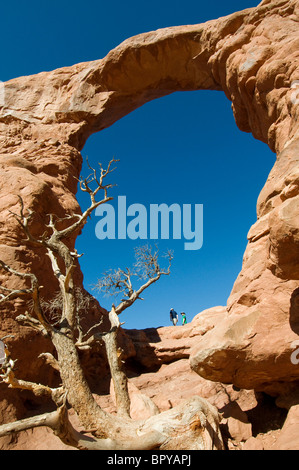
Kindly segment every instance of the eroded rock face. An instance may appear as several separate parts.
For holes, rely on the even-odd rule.
[[[151,371],[157,370],[163,365],[184,359],[189,359],[190,353],[197,344],[202,336],[213,329],[217,324],[225,319],[227,315],[226,307],[222,306],[217,306],[203,311],[194,317],[192,321],[183,326],[173,327],[148,328],[143,330],[123,330],[125,341],[120,338],[120,342],[121,346],[124,350],[126,359],[130,358],[134,368]]]
[[[222,90],[231,101],[236,122],[240,129],[267,143],[277,154],[277,161],[258,200],[257,223],[250,229],[243,267],[228,301],[228,314],[211,333],[205,334],[193,350],[191,361],[193,369],[208,379],[235,384],[243,388],[255,388],[280,392],[282,384],[299,381],[299,368],[291,363],[292,342],[298,338],[299,237],[298,228],[299,189],[298,156],[299,139],[298,124],[299,111],[296,85],[299,78],[299,35],[298,24],[299,6],[297,0],[263,0],[259,6],[199,25],[168,28],[140,35],[127,40],[102,59],[31,76],[18,78],[5,83],[1,90],[0,115],[0,206],[0,258],[18,269],[34,271],[51,294],[57,287],[44,253],[31,250],[23,242],[23,234],[9,211],[18,211],[20,194],[27,208],[35,211],[31,229],[42,234],[47,214],[52,213],[62,216],[80,211],[75,195],[81,166],[81,150],[90,135],[105,128],[146,102],[176,91],[208,89]],[[3,311],[0,334],[13,332],[24,341],[28,332],[15,324],[14,317],[25,306],[21,303]],[[15,286],[16,280],[1,274],[1,279],[9,287]],[[20,368],[26,372],[26,364],[20,359]],[[83,281],[78,270],[78,286]]]
[[[220,414],[220,428],[226,450],[256,450],[289,449],[298,447],[298,438],[295,430],[297,416],[296,395],[278,403],[285,409],[277,407],[274,399],[262,393],[257,393],[253,390],[240,390],[233,386],[207,380],[201,377],[190,368],[189,354],[192,347],[203,336],[214,329],[216,325],[227,313],[225,307],[215,307],[199,313],[191,322],[184,326],[168,327],[138,331],[127,330],[122,332],[124,339],[122,347],[126,347],[126,356],[134,359],[134,363],[127,361],[126,366],[129,379],[128,387],[131,400],[131,417],[135,420],[142,420],[181,405],[190,398],[197,396],[207,400]],[[62,450],[71,449],[66,446],[46,428],[38,428],[20,433],[17,437],[0,438],[0,449],[5,450],[43,449]],[[103,410],[113,414],[117,413],[113,385],[107,375],[107,390],[94,397]],[[83,429],[74,410],[70,410],[70,418],[76,429]],[[3,403],[1,412],[12,406],[11,399]],[[103,369],[97,373],[103,377]],[[150,360],[144,360],[147,354]]]
[[[298,339],[299,329],[299,291],[298,287],[299,249],[299,140],[294,140],[277,156],[277,160],[261,193],[258,202],[258,220],[251,228],[248,234],[248,243],[243,260],[243,268],[236,281],[227,304],[228,315],[225,321],[221,322],[211,335],[207,334],[198,344],[191,353],[191,363],[193,368],[204,377],[226,383],[233,383],[242,388],[252,388],[275,394],[283,394],[297,386],[299,367],[291,361],[295,343]]]

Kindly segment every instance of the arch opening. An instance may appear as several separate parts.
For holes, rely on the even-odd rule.
[[[117,196],[126,196],[127,205],[139,203],[149,210],[150,204],[191,204],[203,204],[204,215],[203,222],[204,241],[201,250],[185,252],[183,239],[173,241],[171,232],[168,240],[157,239],[159,250],[173,249],[175,257],[171,277],[162,280],[147,292],[145,301],[135,304],[125,315],[125,329],[168,326],[168,313],[171,306],[179,310],[189,312],[188,321],[202,310],[218,305],[225,305],[235,280],[242,268],[242,258],[247,242],[246,236],[250,226],[256,222],[256,200],[275,161],[275,156],[266,145],[254,139],[251,135],[240,132],[236,126],[229,102],[223,93],[208,91],[196,91],[185,93],[177,93],[149,102],[120,120],[112,126],[90,137],[82,151],[83,159],[87,157],[94,167],[99,162],[107,162],[113,157],[121,159],[111,179],[119,185],[113,191],[113,205],[117,214]],[[147,243],[154,245],[156,240],[146,240],[118,240],[99,240],[95,237],[95,229],[98,218],[94,215],[77,242],[77,250],[86,254],[81,260],[85,289],[89,290],[106,269],[132,266],[134,247]],[[103,307],[110,308],[112,298],[104,298],[96,295]],[[80,205],[84,206],[84,199],[79,191],[78,198]],[[89,172],[84,164],[83,171]]]

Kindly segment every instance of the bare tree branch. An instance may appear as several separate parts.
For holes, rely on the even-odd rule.
[[[60,370],[58,361],[56,360],[52,354],[48,353],[41,353],[38,357],[44,359],[46,364],[50,365],[51,367],[59,372]]]
[[[53,412],[47,413],[0,426],[0,437],[16,432],[18,432],[37,427],[46,426],[53,430],[54,434],[65,444],[69,446],[74,447],[80,450],[148,450],[156,447],[165,441],[165,437],[159,431],[150,431],[127,442],[115,439],[98,439],[94,437],[86,436],[81,432],[76,431],[70,422],[68,417],[68,413],[65,404]]]
[[[159,251],[152,252],[152,248],[147,245],[135,249],[135,264],[133,265],[133,269],[126,268],[125,270],[120,269],[106,272],[101,279],[99,279],[94,288],[100,292],[104,292],[104,294],[117,296],[120,294],[124,294],[124,299],[115,307],[115,311],[118,315],[133,304],[137,299],[141,299],[140,295],[151,285],[159,280],[162,275],[169,275],[172,261],[173,259],[173,254],[170,250],[162,256],[168,259],[168,265],[167,269],[161,269],[158,259]],[[140,280],[146,280],[146,282],[137,289],[133,289],[132,282],[132,277],[136,277]]]
[[[0,425],[0,437],[2,437],[14,433],[41,426],[47,426],[52,428],[57,421],[58,417],[58,412],[57,410],[51,413],[46,413],[42,415],[36,416],[11,423]]]
[[[60,231],[56,234],[57,238],[61,240],[68,237],[77,230],[82,228],[93,211],[100,205],[109,202],[114,198],[108,196],[108,190],[115,186],[111,184],[104,184],[104,180],[109,174],[113,172],[117,168],[111,168],[112,164],[120,160],[113,159],[108,163],[107,169],[103,169],[102,165],[100,163],[100,176],[98,177],[95,169],[90,166],[88,160],[87,161],[89,167],[92,171],[92,175],[89,175],[87,178],[79,180],[80,190],[88,193],[90,197],[90,205],[84,212],[81,216],[75,215],[78,219],[74,224],[65,229]],[[104,191],[104,197],[101,201],[96,201],[96,196],[100,191]],[[90,185],[95,182],[96,183],[96,187],[93,191]]]
[[[117,336],[120,325],[119,319],[113,306],[109,314],[109,318],[111,325],[110,331],[105,335],[103,337],[106,347],[107,356],[109,364],[114,387],[117,410],[118,415],[121,417],[130,417],[130,399],[128,391],[127,376],[123,371],[122,362],[122,352],[117,344]]]
[[[113,304],[109,314],[111,329],[103,338],[106,346],[107,356],[114,386],[117,409],[120,416],[130,416],[130,399],[128,389],[127,378],[123,371],[121,352],[117,346],[117,333],[120,326],[118,315],[134,303],[137,299],[141,299],[140,295],[151,285],[159,280],[162,275],[169,275],[173,255],[171,251],[166,254],[168,260],[168,267],[164,271],[160,266],[158,260],[158,255],[159,251],[152,252],[152,248],[147,245],[135,249],[135,263],[132,269],[127,268],[124,270],[120,269],[106,273],[103,278],[99,280],[95,287],[100,291],[104,291],[105,294],[116,295],[122,294],[124,297],[116,307]],[[140,280],[147,280],[138,289],[134,290],[132,283],[132,277],[136,276]]]
[[[65,394],[65,390],[61,387],[54,389],[44,385],[22,380],[16,378],[13,370],[15,366],[15,362],[11,357],[10,352],[5,344],[5,359],[0,368],[2,372],[0,376],[3,382],[7,384],[11,388],[15,388],[32,391],[36,396],[47,396],[53,399],[53,401],[57,404],[61,401],[61,397]]]
[[[2,295],[0,299],[0,303],[6,302],[15,298],[20,297],[25,295],[30,296],[33,302],[33,309],[39,323],[43,326],[46,331],[50,331],[52,328],[51,324],[48,321],[44,314],[40,304],[40,296],[39,292],[41,287],[39,286],[38,281],[36,277],[33,273],[24,273],[17,271],[0,260],[0,266],[6,271],[22,279],[26,279],[30,280],[31,284],[31,288],[19,289],[9,289],[2,286],[1,287],[8,295]]]
[[[48,329],[46,329],[40,321],[33,317],[27,312],[25,312],[25,314],[16,316],[16,320],[21,324],[30,327],[40,332],[43,336],[47,336],[48,334]]]

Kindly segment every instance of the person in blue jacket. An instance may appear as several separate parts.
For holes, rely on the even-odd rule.
[[[175,327],[178,321],[178,315],[176,311],[172,308],[170,310],[170,319],[172,322]]]

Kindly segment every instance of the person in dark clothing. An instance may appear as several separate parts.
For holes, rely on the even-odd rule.
[[[173,308],[171,308],[170,313],[170,319],[172,322],[175,327],[178,321],[178,315]]]

